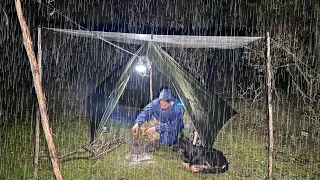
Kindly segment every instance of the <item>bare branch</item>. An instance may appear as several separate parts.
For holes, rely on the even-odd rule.
[[[300,93],[304,99],[305,104],[306,103],[305,100],[306,98],[311,101],[312,101],[312,99],[304,93],[294,80],[292,78],[292,82],[296,87],[296,88]],[[292,76],[291,72],[289,72],[291,76]]]

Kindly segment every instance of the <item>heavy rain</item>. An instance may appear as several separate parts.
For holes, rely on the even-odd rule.
[[[86,180],[183,179],[320,179],[320,0],[172,0],[89,0],[13,0],[0,0],[0,179],[82,179]]]

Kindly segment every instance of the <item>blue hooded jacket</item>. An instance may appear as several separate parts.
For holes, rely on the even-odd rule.
[[[135,122],[140,126],[146,121],[150,120],[153,117],[161,123],[155,127],[156,131],[160,133],[160,144],[169,144],[169,145],[174,143],[177,141],[179,132],[183,129],[184,125],[183,124],[183,114],[184,110],[182,106],[178,105],[179,101],[173,97],[170,90],[168,89],[163,89],[160,93],[159,97],[154,100],[147,105],[138,116]],[[174,102],[171,106],[164,110],[161,108],[159,100],[164,99],[171,100]]]

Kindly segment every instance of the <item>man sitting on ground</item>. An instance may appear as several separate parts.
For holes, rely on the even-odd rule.
[[[180,133],[184,126],[182,118],[184,113],[183,107],[178,105],[178,101],[174,98],[169,89],[163,89],[160,93],[159,97],[154,100],[147,105],[138,116],[133,127],[132,127],[131,131],[133,135],[137,136],[139,128],[145,121],[148,121],[154,118],[160,123],[152,127],[149,127],[142,133],[146,135],[151,135],[155,133],[160,133],[160,144],[172,145],[177,142],[179,133]]]

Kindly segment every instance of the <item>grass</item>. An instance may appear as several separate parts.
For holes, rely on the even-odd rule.
[[[257,106],[250,106],[246,103],[242,102],[237,104],[237,108],[240,113],[235,116],[224,126],[216,140],[214,147],[224,152],[230,164],[229,169],[226,173],[217,175],[205,174],[193,174],[183,169],[180,162],[180,158],[178,154],[170,151],[167,147],[163,146],[157,151],[149,154],[155,163],[151,164],[135,165],[129,165],[126,156],[130,150],[130,146],[125,144],[108,154],[101,160],[92,159],[68,161],[60,164],[64,179],[69,180],[97,180],[112,179],[116,180],[125,179],[168,179],[173,180],[180,179],[184,180],[195,179],[264,179],[267,177],[268,161],[268,139],[267,122],[264,109]],[[275,179],[320,179],[320,158],[319,145],[310,142],[310,137],[305,137],[301,135],[300,131],[307,131],[311,124],[302,126],[298,118],[294,118],[294,113],[289,111],[283,106],[278,105],[275,117],[275,129],[274,174]],[[33,159],[33,124],[11,125],[5,123],[0,128],[0,139],[1,143],[0,156],[0,180],[19,179],[32,179]],[[87,145],[89,133],[87,119],[79,115],[71,116],[70,114],[51,118],[51,126],[56,136],[54,139],[57,150],[59,154],[63,154],[78,149],[83,146]],[[55,179],[50,162],[40,161],[39,174],[39,179]],[[47,155],[46,141],[41,131],[41,140],[40,155]]]

